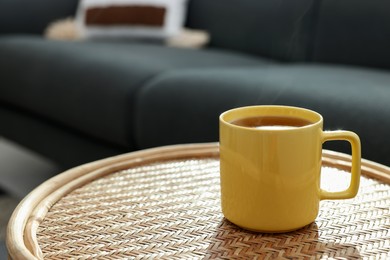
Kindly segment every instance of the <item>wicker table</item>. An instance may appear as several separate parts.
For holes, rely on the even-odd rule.
[[[263,259],[310,259],[333,258],[359,259],[363,257],[390,259],[390,168],[366,160],[362,160],[362,175],[361,186],[358,196],[354,199],[338,201],[322,201],[319,215],[316,221],[303,229],[283,234],[266,234],[247,232],[228,222],[220,212],[219,189],[219,156],[217,143],[206,144],[170,146],[130,153],[87,164],[67,171],[45,182],[26,197],[15,210],[8,225],[7,246],[11,259],[55,258],[60,259],[80,258],[85,259],[136,259],[140,258],[193,259],[215,258],[224,259],[240,258]],[[329,151],[323,151],[323,179],[321,184],[323,188],[343,189],[349,178],[350,156]]]

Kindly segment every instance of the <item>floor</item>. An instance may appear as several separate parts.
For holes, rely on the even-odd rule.
[[[17,205],[19,203],[19,199],[18,199],[7,194],[1,194],[0,197],[0,250],[0,259],[7,259],[6,246],[5,247],[6,227],[9,219],[14,209]]]
[[[26,196],[29,192],[41,183],[59,172],[58,168],[53,163],[42,157],[0,136],[0,260],[7,259],[7,253],[5,245],[6,229],[7,223],[13,211],[21,199]]]

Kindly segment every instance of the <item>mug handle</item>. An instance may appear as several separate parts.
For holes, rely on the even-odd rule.
[[[351,181],[348,189],[343,191],[335,192],[329,192],[322,189],[320,191],[320,200],[348,199],[355,197],[357,193],[359,188],[361,167],[361,147],[360,140],[357,134],[349,131],[343,131],[328,131],[322,132],[322,142],[330,141],[335,140],[342,140],[347,141],[350,143],[352,150],[352,160],[351,177]]]

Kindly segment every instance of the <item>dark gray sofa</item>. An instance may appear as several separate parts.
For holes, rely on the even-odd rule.
[[[10,139],[49,158],[64,169],[111,155],[152,147],[171,144],[218,141],[218,115],[225,110],[239,106],[258,104],[279,104],[301,106],[323,113],[326,129],[345,129],[354,131],[361,137],[363,158],[390,165],[390,71],[390,17],[387,13],[390,8],[390,2],[385,0],[189,0],[187,27],[207,30],[212,38],[208,47],[200,50],[170,48],[157,44],[134,42],[107,41],[65,42],[45,40],[42,36],[43,29],[53,20],[74,15],[78,0],[31,0],[0,1],[0,135]],[[333,143],[325,147],[349,153],[349,145],[342,142]]]

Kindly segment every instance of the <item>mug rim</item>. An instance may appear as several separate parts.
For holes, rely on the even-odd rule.
[[[295,106],[277,105],[253,105],[251,106],[246,106],[230,109],[222,113],[219,118],[221,123],[223,123],[231,127],[248,130],[249,131],[263,131],[267,132],[280,131],[298,131],[304,129],[315,127],[323,124],[323,119],[322,115],[317,112],[310,109]],[[310,121],[310,124],[303,126],[296,127],[292,128],[274,129],[264,128],[260,129],[251,127],[241,126],[231,123],[233,121],[243,117],[237,116],[230,120],[226,120],[226,117],[240,111],[247,110],[259,111],[260,110],[266,110],[271,109],[274,111],[283,111],[290,110],[291,112],[295,112],[299,111],[301,114],[299,115],[290,115],[291,116],[303,119]],[[289,113],[281,113],[280,115],[289,116]],[[302,116],[302,111],[305,115],[307,116]],[[314,117],[317,120],[313,120]],[[278,116],[278,114],[273,115]]]

